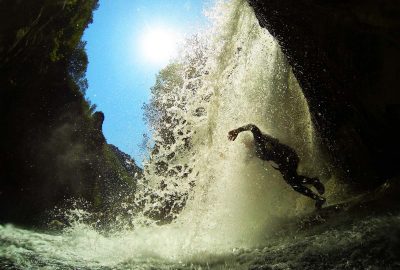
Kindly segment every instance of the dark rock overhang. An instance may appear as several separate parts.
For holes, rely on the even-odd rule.
[[[385,179],[398,174],[397,166],[399,159],[400,139],[400,93],[397,80],[400,76],[400,1],[355,1],[279,0],[247,0],[253,8],[261,26],[266,28],[277,40],[288,59],[308,101],[314,125],[328,149],[336,167],[340,168],[347,182],[358,188],[372,188]]]

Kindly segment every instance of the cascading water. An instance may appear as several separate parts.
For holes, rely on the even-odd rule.
[[[245,145],[252,138],[250,133],[242,133],[236,142],[227,141],[227,131],[245,124],[254,123],[263,131],[270,134],[296,149],[302,161],[300,170],[310,176],[318,176],[325,165],[314,135],[307,103],[287,61],[274,40],[267,31],[259,26],[252,10],[244,0],[234,0],[230,2],[219,2],[209,13],[213,23],[212,30],[200,37],[197,47],[188,46],[180,59],[166,71],[176,75],[169,91],[160,96],[157,102],[170,104],[165,110],[174,140],[159,147],[147,162],[145,178],[141,180],[134,202],[142,207],[142,213],[162,210],[163,203],[168,202],[177,209],[173,214],[174,219],[169,224],[157,225],[144,215],[136,213],[128,223],[134,224],[135,229],[117,228],[105,236],[80,220],[86,213],[74,209],[75,222],[60,234],[48,234],[18,229],[10,225],[0,226],[0,267],[13,269],[105,269],[162,269],[245,268],[260,255],[259,247],[267,246],[266,252],[276,252],[287,249],[289,240],[282,241],[275,251],[266,236],[272,234],[277,219],[293,215],[313,205],[309,199],[301,197],[286,184],[279,173],[266,163],[256,158],[252,149]],[[313,245],[318,239],[305,237],[301,240]],[[352,226],[348,235],[358,234],[358,227]],[[158,170],[162,160],[166,166],[162,175]],[[318,238],[332,241],[330,233]],[[162,134],[155,132],[155,140],[161,140]],[[190,58],[193,53],[198,56]]]
[[[296,149],[304,162],[303,167],[309,175],[318,173],[318,150],[315,146],[311,121],[307,104],[286,60],[278,45],[265,29],[260,27],[251,9],[244,0],[220,4],[212,11],[214,27],[207,38],[209,44],[202,46],[206,61],[195,66],[199,71],[200,83],[193,93],[186,87],[193,79],[177,83],[178,87],[170,87],[169,100],[174,100],[174,107],[165,101],[166,106],[171,107],[170,116],[177,120],[174,134],[174,144],[161,145],[159,151],[151,158],[147,178],[153,180],[153,193],[157,192],[161,180],[166,187],[163,192],[169,188],[180,194],[190,194],[185,207],[174,222],[174,226],[180,226],[185,229],[190,241],[190,249],[198,247],[205,250],[242,246],[252,246],[262,243],[266,228],[273,217],[293,214],[296,209],[296,200],[299,196],[288,187],[277,171],[255,157],[252,149],[247,149],[242,142],[251,139],[251,134],[243,134],[237,142],[232,143],[227,140],[227,134],[229,130],[248,123],[254,123],[264,131],[279,138]],[[175,166],[183,167],[183,163],[189,167],[191,173],[183,181],[180,176],[157,179],[152,178],[157,168],[156,163],[172,153],[178,152],[178,158],[167,160],[171,169]],[[183,142],[188,133],[181,130],[182,125],[190,126],[192,148],[180,150],[175,147]],[[195,113],[200,108],[205,108],[205,114],[200,116]],[[195,183],[193,189],[186,183]],[[193,60],[188,64],[193,69]],[[180,109],[182,103],[186,104]]]

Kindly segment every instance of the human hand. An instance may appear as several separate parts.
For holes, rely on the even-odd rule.
[[[232,130],[228,132],[228,140],[233,141],[236,139],[239,133],[237,130]]]

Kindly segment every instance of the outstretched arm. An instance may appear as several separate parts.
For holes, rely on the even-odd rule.
[[[237,138],[238,134],[244,131],[251,131],[253,134],[255,136],[259,134],[261,134],[261,132],[258,127],[253,124],[249,124],[244,126],[243,126],[233,130],[229,131],[228,135],[228,139],[232,141],[233,141]]]

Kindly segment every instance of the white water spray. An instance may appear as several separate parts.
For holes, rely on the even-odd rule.
[[[78,224],[66,231],[63,235],[55,237],[29,233],[9,227],[2,228],[2,238],[11,239],[15,234],[40,256],[67,260],[72,266],[77,261],[89,262],[94,265],[113,266],[130,261],[134,263],[155,260],[174,262],[210,261],[210,257],[231,253],[234,248],[248,248],[264,244],[265,237],[276,217],[293,215],[299,206],[299,196],[284,181],[279,173],[266,163],[256,158],[253,152],[242,144],[252,136],[243,132],[235,143],[227,140],[227,131],[249,123],[256,124],[262,130],[296,149],[302,161],[300,170],[311,176],[317,175],[319,168],[319,153],[315,141],[307,103],[289,65],[276,42],[266,30],[260,27],[254,13],[245,0],[235,0],[228,2],[221,1],[209,13],[214,25],[202,39],[206,41],[203,60],[194,67],[201,75],[188,77],[183,75],[173,88],[174,92],[162,97],[165,102],[185,105],[168,107],[168,113],[180,116],[173,130],[176,142],[160,148],[147,164],[146,181],[136,195],[136,202],[145,203],[144,211],[149,211],[159,203],[149,199],[149,191],[155,192],[162,198],[172,193],[187,194],[183,209],[171,223],[166,225],[139,226],[138,217],[135,230],[122,230],[108,237],[103,236],[84,224]],[[167,167],[181,165],[181,170],[168,178],[155,174],[156,163],[172,153],[176,153]],[[191,148],[183,148],[183,139],[190,135]],[[177,66],[184,67],[194,63],[180,59]],[[158,190],[162,181],[166,188]],[[6,252],[19,253],[14,248]]]
[[[227,141],[227,131],[249,123],[254,123],[266,132],[295,148],[303,161],[302,168],[309,174],[316,174],[317,150],[315,146],[311,121],[306,100],[287,62],[278,45],[267,31],[260,27],[254,13],[245,1],[221,2],[209,13],[214,24],[205,39],[209,41],[206,47],[205,55],[206,62],[195,68],[202,70],[201,83],[193,94],[186,85],[194,81],[183,76],[183,81],[173,88],[175,104],[169,111],[173,110],[175,118],[190,126],[191,141],[193,146],[188,150],[180,150],[177,146],[186,133],[182,131],[181,125],[177,123],[174,134],[177,141],[172,145],[161,146],[159,152],[153,156],[148,165],[149,170],[147,176],[156,193],[160,182],[179,194],[190,194],[183,210],[171,224],[160,227],[161,232],[167,230],[168,235],[180,232],[171,239],[177,244],[167,243],[169,247],[176,246],[179,250],[172,250],[172,254],[192,254],[197,252],[220,253],[236,247],[250,247],[263,243],[270,224],[276,216],[290,216],[296,211],[296,199],[299,197],[283,180],[280,174],[265,162],[256,158],[251,150],[247,149],[242,142],[249,138],[252,134],[242,134],[235,143]],[[172,152],[179,153],[178,158],[170,160],[169,168],[184,163],[192,169],[188,178],[172,177],[156,177],[154,164]],[[204,107],[206,112],[205,117],[193,117],[200,106]],[[179,107],[184,96],[184,107]],[[195,183],[194,189],[190,187],[189,182]],[[186,65],[182,59],[182,66]]]

